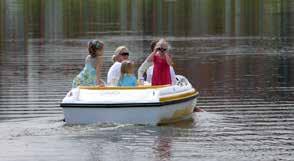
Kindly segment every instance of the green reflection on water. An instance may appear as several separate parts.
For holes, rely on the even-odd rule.
[[[188,0],[184,1],[174,0],[164,0],[160,1],[150,0],[101,0],[97,1],[91,0],[25,0],[21,1],[1,0],[0,5],[1,39],[43,38],[54,39],[64,38],[93,37],[103,34],[134,34],[174,36],[205,36],[209,35],[232,36],[289,36],[289,33],[293,33],[293,26],[290,21],[293,15],[294,2],[289,0]]]

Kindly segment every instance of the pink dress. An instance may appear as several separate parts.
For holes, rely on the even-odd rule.
[[[154,65],[152,79],[152,85],[163,85],[172,84],[170,73],[170,68],[169,64],[168,64],[166,59],[161,57],[160,55],[156,54],[155,54],[153,58],[153,63]]]

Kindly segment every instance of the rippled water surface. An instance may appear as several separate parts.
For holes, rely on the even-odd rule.
[[[196,0],[178,1],[174,0],[152,1],[145,0],[97,1],[87,0],[83,1],[73,0],[0,0],[0,152],[0,161],[41,161],[58,160],[62,161],[165,160],[199,160],[204,161],[293,160],[294,148],[294,11],[294,3],[289,0],[235,0]],[[153,40],[164,36],[171,44],[176,73],[186,76],[200,93],[197,106],[207,111],[193,114],[194,121],[187,121],[165,126],[112,124],[66,125],[63,121],[63,113],[59,103],[70,88],[72,79],[83,67],[84,59],[87,53],[87,43],[90,39],[97,38],[105,42],[105,53],[102,73],[104,80],[111,63],[111,56],[118,45],[126,45],[132,52],[130,57],[138,66],[149,53],[149,43]]]

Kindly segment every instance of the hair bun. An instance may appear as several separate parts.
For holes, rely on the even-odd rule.
[[[111,58],[113,62],[116,62],[116,59],[117,55],[112,55],[112,58]]]
[[[91,56],[95,57],[96,55],[96,51],[103,48],[104,45],[102,41],[96,40],[92,40],[88,42],[88,51]]]

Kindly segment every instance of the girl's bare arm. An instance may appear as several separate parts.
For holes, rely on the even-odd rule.
[[[96,57],[97,61],[96,59],[96,80],[98,86],[101,82],[100,83],[101,73],[101,68],[103,64],[103,56],[99,56],[101,55],[97,56]]]
[[[166,53],[165,56],[167,62],[171,67],[173,64],[173,62],[170,54]]]
[[[152,62],[153,60],[153,59],[155,52],[153,52],[146,58],[147,62]]]

